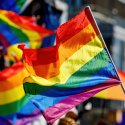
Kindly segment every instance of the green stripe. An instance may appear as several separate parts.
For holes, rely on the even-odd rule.
[[[91,76],[98,72],[99,71],[104,67],[110,62],[110,60],[104,48],[100,53],[93,58],[87,63],[83,66],[69,78],[66,82],[66,84],[60,84],[58,83],[53,86],[41,86],[35,83],[31,84],[33,83],[24,83],[24,91],[25,89],[26,93],[30,93],[33,94],[33,95],[42,93],[50,89],[61,87],[59,88],[62,89],[74,88],[80,85],[80,83],[85,81],[86,80]],[[84,77],[82,76],[83,74],[84,72]]]
[[[19,9],[22,9],[23,5],[25,4],[26,0],[16,0],[17,5]]]
[[[2,105],[0,105],[0,116],[4,116],[12,114],[17,112],[28,102],[29,98],[32,98],[28,95],[25,95],[23,98],[17,101],[10,103]]]
[[[19,29],[20,28],[16,28],[10,25],[8,25],[8,23],[1,19],[0,18],[0,23],[5,24],[9,27],[14,34],[17,35],[17,36],[20,41],[18,42],[26,42],[27,41],[28,43],[29,39],[26,34],[22,32],[21,28]]]
[[[85,81],[86,80],[90,77],[98,72],[110,62],[110,60],[107,53],[105,49],[102,50],[102,51],[93,58],[87,63],[84,65],[76,72],[66,81],[66,84],[62,84],[61,86],[61,84],[57,84],[56,86],[65,87],[72,88],[70,87],[75,87],[79,86],[80,83]],[[83,75],[84,72],[84,77]]]

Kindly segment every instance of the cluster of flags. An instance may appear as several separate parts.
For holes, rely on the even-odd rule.
[[[12,125],[24,125],[29,122],[33,121],[35,119],[41,114],[37,107],[33,104],[31,100],[34,96],[25,93],[23,86],[23,82],[24,78],[29,76],[29,74],[21,61],[22,59],[22,52],[19,48],[18,50],[18,45],[21,43],[25,43],[28,47],[33,48],[40,48],[42,43],[43,38],[50,35],[54,33],[55,31],[42,26],[36,24],[36,20],[34,17],[26,16],[19,15],[24,7],[27,3],[27,1],[23,0],[14,0],[10,1],[6,0],[0,2],[0,44],[1,48],[0,55],[1,62],[5,63],[5,65],[0,66],[2,70],[0,72],[0,124],[5,125],[3,124]],[[10,63],[11,61],[13,64],[12,66]]]
[[[19,60],[16,61],[16,63],[7,68],[3,69],[0,73],[0,124],[21,125],[25,124],[33,120],[42,113],[48,123],[52,124],[64,114],[77,105],[93,96],[97,93],[107,88],[117,85],[121,84],[121,81],[116,70],[105,45],[101,34],[91,12],[90,8],[86,7],[82,12],[56,29],[56,44],[46,47],[40,48],[42,43],[42,39],[46,36],[53,35],[55,31],[46,28],[35,23],[35,19],[31,17],[21,16],[14,12],[9,11],[5,10],[0,10],[0,43],[9,53],[14,52],[16,53],[19,50],[13,51],[18,46],[21,50],[20,57],[23,61],[23,63]],[[22,43],[26,43],[29,42],[29,47],[26,46],[26,44],[19,44]],[[0,7],[4,5],[0,5]]]
[[[41,43],[43,37],[44,37],[53,33],[53,31],[47,29],[41,26],[39,26],[34,23],[33,24],[33,19],[31,18],[26,17],[22,16],[20,16],[17,14],[13,12],[11,12],[4,10],[0,10],[0,36],[3,37],[3,40],[1,40],[1,44],[9,45],[7,47],[10,45],[12,45],[16,43],[25,42],[37,42],[38,44]]]
[[[24,91],[23,86],[23,80],[27,75],[28,77],[28,73],[24,67],[24,65],[20,62],[19,62],[5,69],[0,72],[0,122],[1,124],[5,124],[5,123],[9,125],[10,124],[17,124],[16,117],[16,113],[19,113],[23,115],[23,109],[24,111],[25,111],[24,115],[26,116],[26,107],[27,101],[28,103],[27,97]],[[20,118],[18,118],[18,123],[20,120]],[[22,106],[23,108],[22,110]]]

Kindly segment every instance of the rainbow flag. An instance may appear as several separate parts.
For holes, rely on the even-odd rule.
[[[112,86],[117,85],[121,82],[119,78],[105,46],[104,47],[104,42],[97,26],[90,10],[88,6],[84,10],[75,17],[70,20],[62,25],[57,29],[56,38],[56,45],[50,47],[38,49],[39,50],[33,49],[29,49],[22,45],[18,46],[23,52],[23,58],[26,68],[30,74],[30,76],[24,79],[24,88],[26,93],[33,95],[39,95],[39,98],[34,99],[33,102],[38,108],[42,113],[46,119],[48,123],[53,123],[57,119],[74,107],[84,101],[93,96],[100,91]]]
[[[21,13],[23,10],[24,6],[25,6],[31,2],[31,0],[10,0],[12,1],[8,0],[0,0],[0,9],[11,11],[18,13]],[[27,3],[27,1],[28,1],[28,2]]]
[[[10,45],[17,43],[24,42],[28,42],[30,41],[31,43],[36,42],[40,44],[42,40],[42,38],[51,34],[53,34],[53,31],[51,30],[49,30],[41,26],[39,26],[34,23],[33,22],[34,19],[30,17],[20,16],[13,12],[8,11],[4,10],[0,10],[0,43],[5,46],[3,47],[8,47]]]
[[[21,62],[18,62],[10,67],[5,69],[0,72],[0,125],[24,125],[29,122],[35,119],[40,113],[33,104],[30,100],[30,99],[34,97],[26,94],[25,93],[23,87],[23,79],[29,75],[24,66]]]

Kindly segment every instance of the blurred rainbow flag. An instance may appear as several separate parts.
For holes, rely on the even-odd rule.
[[[12,1],[8,0],[0,0],[0,9],[11,11],[18,13],[20,13],[24,10],[27,5],[29,5],[32,0],[10,0]]]
[[[19,62],[5,69],[0,72],[0,125],[24,125],[29,122],[34,120],[40,113],[33,104],[30,100],[30,99],[34,97],[26,94],[25,93],[23,87],[23,79],[29,75],[24,66],[21,62]]]
[[[51,34],[53,34],[53,31],[51,30],[49,30],[41,26],[36,25],[38,24],[33,23],[33,19],[30,17],[20,16],[13,12],[8,11],[4,10],[0,10],[0,44],[4,46],[5,47],[9,47],[7,46],[12,45],[16,43],[24,42],[28,42],[32,43],[36,42],[38,45],[41,44],[42,38]]]
[[[23,58],[26,68],[30,74],[30,76],[24,79],[24,88],[26,93],[33,95],[38,95],[40,97],[34,98],[33,102],[42,112],[48,123],[53,123],[57,119],[74,107],[80,103],[95,95],[97,93],[107,88],[111,87],[115,85],[119,85],[121,81],[118,76],[113,64],[110,58],[101,35],[90,10],[88,6],[84,10],[75,17],[70,20],[62,25],[57,29],[56,38],[56,46],[53,46],[36,50],[37,49],[28,49],[23,45],[18,46],[23,50]]]

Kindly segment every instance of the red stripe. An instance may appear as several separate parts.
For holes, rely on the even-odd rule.
[[[21,72],[24,67],[24,65],[20,62],[19,62],[17,63],[12,66],[5,69],[0,72],[0,80],[4,80],[7,79],[7,78],[12,76],[20,72],[20,70]]]
[[[124,77],[125,77],[125,72],[121,71],[123,70],[118,70],[118,73]]]
[[[32,66],[35,65],[33,66],[40,64],[40,65],[49,64],[53,62],[53,63],[57,61],[58,61],[58,51],[57,53],[58,50],[56,46],[54,46],[52,47],[39,49],[35,50],[37,49],[24,49],[23,51],[24,55],[23,53],[23,57],[25,60],[25,62]]]
[[[87,15],[86,17],[86,13],[83,9],[83,11],[73,18],[59,27],[57,30],[57,38],[56,36],[57,40],[56,38],[57,44],[61,42],[62,43],[69,39],[79,32],[84,28],[90,24],[90,20],[89,22]]]
[[[96,33],[96,34],[100,34],[98,27],[98,26],[95,21],[93,17],[91,11],[90,13],[90,9],[86,7],[85,9],[84,9],[88,19],[93,27]]]

